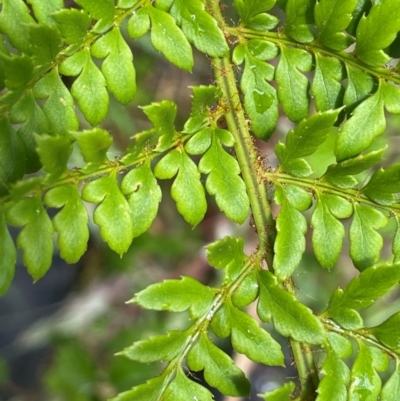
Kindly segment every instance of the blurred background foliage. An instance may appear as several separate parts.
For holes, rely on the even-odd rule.
[[[174,329],[186,328],[188,324],[188,314],[171,314],[140,310],[137,306],[124,303],[137,292],[154,282],[187,274],[209,285],[219,282],[220,273],[209,267],[205,259],[204,245],[227,235],[244,236],[250,253],[255,243],[255,236],[249,224],[238,226],[224,219],[211,199],[206,217],[194,231],[182,220],[169,194],[170,182],[161,182],[163,196],[159,214],[149,232],[134,240],[128,253],[121,259],[100,241],[97,225],[91,224],[91,237],[87,253],[79,263],[71,266],[56,256],[52,267],[44,278],[34,285],[22,265],[17,267],[16,277],[7,294],[0,299],[0,401],[98,401],[107,399],[158,374],[163,369],[160,364],[140,364],[114,354],[137,340]],[[190,111],[190,86],[213,83],[210,63],[204,55],[195,52],[195,67],[192,74],[179,70],[154,51],[147,36],[131,43],[137,75],[138,91],[133,102],[125,108],[115,100],[111,101],[108,117],[102,126],[114,136],[113,156],[119,158],[133,134],[148,128],[148,121],[138,106],[165,99],[173,100],[178,104],[177,129],[181,129]],[[356,273],[348,256],[348,244],[344,244],[343,255],[331,273],[319,267],[310,249],[304,256],[295,278],[299,298],[316,311],[323,311],[333,290],[339,285],[344,286]],[[296,375],[285,340],[271,329],[274,336],[286,350],[286,369],[257,366],[236,354],[235,359],[253,382],[252,399],[257,399],[256,394],[267,391],[287,379],[293,379]],[[393,292],[364,312],[367,325],[377,324],[400,308],[399,292]],[[291,126],[289,120],[282,116],[276,133],[269,143],[257,142],[264,157],[266,165],[275,167],[274,145]],[[392,162],[397,157],[399,146],[400,116],[389,115],[387,137],[392,142],[385,160]],[[309,161],[317,172],[329,163],[332,152],[329,139]],[[390,244],[386,243],[383,253],[384,257],[391,257]],[[82,161],[76,156],[71,161],[71,167],[80,165]],[[81,129],[88,128],[87,123],[81,118]],[[73,82],[66,76],[65,83],[70,86]],[[228,340],[224,351],[230,352]],[[389,225],[384,231],[392,231]]]

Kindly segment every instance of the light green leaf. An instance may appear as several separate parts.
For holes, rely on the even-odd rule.
[[[14,242],[8,230],[4,213],[0,210],[0,278],[0,296],[4,295],[7,291],[11,283],[15,273],[15,267],[17,256],[16,248],[15,247]]]
[[[391,316],[381,324],[377,326],[366,329],[371,333],[383,344],[390,348],[396,352],[400,350],[400,311]]]
[[[354,206],[354,216],[349,230],[350,246],[350,255],[357,269],[362,270],[376,263],[379,259],[381,249],[383,245],[383,240],[381,235],[375,231],[386,226],[388,222],[388,218],[381,212],[376,209],[355,203]]]
[[[67,168],[68,160],[72,152],[72,142],[71,137],[63,136],[35,135],[38,146],[37,150],[44,170],[49,174],[48,178],[48,182],[55,180],[61,176]]]
[[[305,249],[306,242],[304,236],[307,230],[307,223],[305,218],[299,210],[307,210],[311,205],[311,198],[308,193],[298,187],[292,188],[299,196],[304,198],[304,205],[292,204],[290,200],[290,194],[288,195],[282,187],[278,186],[275,194],[277,203],[282,205],[276,221],[277,235],[274,247],[275,255],[273,263],[275,272],[280,279],[284,280],[290,277],[299,264]],[[296,230],[291,229],[295,226]]]
[[[256,273],[252,272],[242,281],[237,289],[234,293],[232,297],[232,301],[235,306],[239,307],[243,307],[247,306],[253,302],[257,297],[259,288]]]
[[[27,0],[28,3],[32,5],[35,17],[40,23],[49,25],[50,27],[55,25],[54,21],[52,17],[53,13],[59,10],[64,7],[64,0],[49,0],[44,2],[41,0]]]
[[[281,51],[280,60],[276,69],[276,81],[278,85],[278,97],[284,111],[288,118],[294,122],[298,122],[307,117],[309,108],[309,83],[308,79],[301,71],[306,72],[310,71],[312,66],[312,56],[307,51],[296,48],[290,48],[283,45],[279,47]]]
[[[278,102],[275,88],[267,82],[272,80],[274,76],[274,68],[269,64],[253,55],[254,52],[250,51],[252,41],[249,41],[250,47],[245,47],[241,44],[234,49],[233,59],[236,64],[240,64],[245,61],[244,71],[240,82],[241,88],[244,94],[244,103],[246,112],[250,119],[252,131],[259,137],[267,141],[274,131],[278,120]],[[275,52],[269,55],[272,58],[276,57],[276,47]],[[255,53],[259,58],[261,53]]]
[[[251,18],[247,21],[246,26],[252,29],[264,32],[274,29],[278,24],[279,23],[279,19],[275,16],[270,14],[264,13],[255,16]]]
[[[393,264],[391,265],[382,265],[369,267],[356,277],[352,279],[344,291],[339,289],[333,294],[329,303],[328,311],[329,313],[336,309],[344,308],[351,308],[360,309],[368,307],[374,303],[376,299],[386,294],[391,288],[397,284],[400,279],[400,264]]]
[[[295,389],[295,383],[291,382],[286,382],[284,385],[273,390],[267,392],[263,394],[258,394],[259,397],[264,398],[265,401],[291,401],[292,399],[292,395]]]
[[[336,219],[343,218],[347,218],[351,216],[353,209],[351,203],[344,199],[338,196],[329,194],[317,193],[317,203],[311,218],[311,225],[314,229],[312,237],[312,241],[315,255],[321,266],[330,269],[335,265],[340,255],[341,250],[345,233],[343,225]]]
[[[75,2],[87,11],[93,19],[100,21],[95,25],[94,30],[96,32],[102,32],[109,27],[110,27],[113,21],[115,12],[114,0],[76,0]]]
[[[324,327],[321,323],[309,308],[297,301],[293,295],[279,286],[275,277],[269,272],[261,269],[258,274],[260,289],[260,294],[257,309],[258,314],[264,322],[273,321],[276,329],[282,336],[292,338],[297,341],[305,342],[313,344],[320,344],[324,342],[326,336]]]
[[[150,18],[146,8],[142,7],[137,11],[133,12],[132,17],[128,20],[127,31],[130,37],[134,39],[139,38],[144,35],[149,31],[150,27]]]
[[[225,282],[231,282],[237,278],[242,268],[244,263],[248,258],[244,251],[244,242],[243,238],[236,238],[228,236],[211,244],[206,247],[206,256],[210,265],[218,269],[226,269],[224,273]]]
[[[134,97],[136,90],[136,74],[133,62],[133,57],[130,48],[123,37],[118,26],[110,31],[95,42],[91,49],[92,56],[99,58],[105,58],[102,64],[101,70],[106,80],[108,89],[115,97],[118,101],[124,105],[128,104]]]
[[[354,330],[361,329],[364,325],[363,319],[357,311],[353,309],[344,307],[340,307],[340,308],[329,310],[329,316],[337,323],[344,328],[350,330]],[[341,290],[337,290],[337,293],[341,294]]]
[[[250,19],[256,15],[262,13],[271,9],[275,5],[275,0],[266,0],[261,2],[257,0],[234,0],[234,5],[243,23],[247,23],[249,19]]]
[[[107,159],[107,152],[113,142],[113,139],[110,134],[106,131],[99,128],[95,128],[91,130],[85,130],[80,132],[72,133],[72,135],[76,138],[79,148],[86,163],[90,163],[97,166],[106,161]]]
[[[344,96],[343,102],[346,106],[346,110],[348,114],[354,110],[361,102],[367,98],[369,94],[373,91],[375,85],[373,77],[365,72],[357,68],[353,67],[348,63],[345,63],[347,74],[347,85]]]
[[[66,75],[73,76],[80,74],[78,78],[73,82],[71,89],[72,96],[77,100],[79,107],[87,120],[93,127],[103,121],[108,111],[109,99],[106,87],[106,81],[103,75],[93,61],[90,55],[89,49],[85,49],[77,53],[62,63],[60,69],[61,73]]]
[[[400,396],[400,365],[398,361],[397,361],[396,365],[395,370],[389,379],[385,384],[383,387],[381,394],[381,401],[397,401]]]
[[[357,4],[357,0],[321,0],[316,3],[314,12],[316,25],[319,31],[319,41],[327,47],[340,51],[346,49],[352,42],[351,38],[342,31],[348,27],[352,19],[352,14]]]
[[[208,150],[211,145],[212,141],[212,136],[213,128],[205,128],[198,132],[189,139],[185,146],[185,151],[192,155],[202,155]]]
[[[76,263],[80,259],[87,249],[87,244],[89,237],[88,221],[89,223],[88,213],[80,197],[77,187],[70,185],[55,187],[47,192],[43,200],[47,206],[55,208],[62,208],[53,219],[53,225],[54,229],[58,234],[58,242],[61,257],[68,263]]]
[[[286,17],[285,32],[292,38],[301,43],[307,43],[313,41],[316,35],[310,25],[314,23],[314,12],[315,0],[287,0],[286,9],[285,7]]]
[[[32,128],[31,128],[35,133],[40,134],[49,131],[50,134],[55,135],[67,135],[70,131],[77,130],[79,126],[79,122],[75,112],[75,108],[74,101],[69,91],[64,85],[56,67],[51,72],[47,74],[40,80],[36,84],[33,89],[34,96],[38,99],[47,99],[42,108],[44,114],[47,118],[48,124],[48,129],[44,129],[45,125],[44,121],[42,130]]]
[[[200,180],[200,174],[195,164],[184,151],[182,147],[171,151],[158,162],[154,171],[157,178],[164,179],[168,179],[176,176],[171,188],[171,196],[176,202],[178,211],[190,225],[195,226],[201,222],[207,209],[207,205],[204,188]]]
[[[168,387],[163,397],[163,400],[168,401],[182,401],[193,400],[210,401],[214,400],[213,394],[203,386],[188,378],[182,370],[183,369],[179,368],[176,373],[175,379],[172,382]]]
[[[247,217],[249,212],[249,201],[244,182],[239,176],[240,168],[235,158],[227,153],[223,148],[221,144],[221,138],[224,134],[224,130],[215,129],[212,134],[212,142],[211,146],[201,160],[199,164],[199,171],[208,175],[206,182],[206,189],[210,195],[215,195],[215,199],[218,206],[226,215],[230,219],[238,223],[243,223]]]
[[[170,361],[176,357],[182,350],[188,338],[189,334],[187,331],[172,330],[165,335],[156,336],[143,340],[135,342],[132,346],[126,348],[117,354],[125,356],[130,359],[146,363],[154,362],[159,360],[166,361]]]
[[[386,150],[386,147],[381,149],[364,154],[358,155],[357,157],[346,160],[336,164],[330,165],[327,170],[322,179],[340,187],[344,188],[348,187],[346,183],[349,182],[350,187],[358,184],[358,181],[352,176],[360,173],[376,165],[382,158],[383,154]]]
[[[355,51],[358,57],[364,62],[369,65],[377,67],[383,66],[391,59],[383,50],[391,44],[395,39],[397,34],[400,30],[400,6],[397,0],[381,0],[380,2],[376,2],[371,9],[368,15],[361,17],[357,30],[356,37],[356,47]]]
[[[160,152],[164,151],[169,148],[172,142],[175,132],[174,123],[177,111],[177,105],[171,101],[165,100],[157,103],[153,103],[147,106],[141,107],[144,112],[148,118],[153,124],[153,128],[152,131],[160,137],[156,150]]]
[[[18,236],[17,241],[18,247],[24,251],[23,258],[24,265],[27,266],[29,274],[33,277],[34,281],[40,279],[47,271],[51,265],[53,250],[53,227],[50,219],[42,204],[41,197],[32,197],[24,198],[15,204],[7,213],[7,219],[13,226],[23,227]]]
[[[338,116],[340,109],[335,110],[329,110],[322,113],[320,112],[314,114],[310,117],[301,121],[294,130],[289,131],[286,138],[285,145],[283,145],[279,142],[280,146],[276,150],[280,163],[282,168],[287,171],[286,165],[293,161],[295,159],[305,157],[313,154],[317,149],[327,138]]]
[[[372,363],[372,356],[369,347],[365,345],[360,341],[358,341],[358,347],[359,347],[356,359],[352,368],[351,375],[351,381],[349,391],[349,398],[357,394],[359,399],[365,399],[375,391],[376,378],[377,374],[373,368]]]
[[[148,13],[150,17],[152,27],[151,32],[151,41],[155,49],[163,53],[166,58],[178,67],[191,72],[194,63],[191,46],[182,31],[177,26],[174,19],[166,12],[152,7],[146,7],[145,9]]]
[[[136,237],[147,231],[151,225],[157,214],[162,195],[161,190],[150,168],[149,164],[146,163],[131,170],[123,179],[121,185],[121,190],[124,195],[129,195],[128,202],[131,212],[131,216],[133,224],[133,237]]]
[[[172,312],[182,312],[189,309],[190,315],[193,319],[198,318],[205,314],[211,305],[214,295],[213,289],[202,284],[193,278],[183,276],[181,280],[165,280],[162,282],[151,285],[137,294],[129,302],[137,304],[146,309],[159,310],[168,310]]]
[[[255,362],[262,363],[269,366],[284,366],[284,357],[279,344],[271,336],[268,332],[259,326],[255,319],[229,304],[229,310],[231,329],[231,339],[233,348],[238,352],[244,354],[250,359]]]
[[[382,82],[382,95],[383,97],[386,110],[390,113],[396,114],[400,114],[400,89],[396,86],[387,82],[383,81]]]
[[[345,337],[340,334],[333,332],[328,332],[327,335],[329,343],[332,348],[337,355],[341,358],[347,358],[351,356],[353,352],[353,350],[352,343]]]
[[[204,378],[209,385],[216,388],[222,393],[226,395],[237,396],[247,396],[250,392],[250,384],[244,374],[233,362],[230,357],[218,348],[210,341],[205,333],[201,333],[200,339],[187,356],[187,362],[190,369],[196,372],[204,369]]]
[[[161,393],[164,386],[164,382],[166,381],[166,376],[167,372],[165,372],[160,376],[156,377],[149,380],[144,383],[134,387],[133,389],[119,394],[115,397],[108,401],[159,401],[162,395]]]
[[[228,51],[228,47],[224,36],[213,17],[209,13],[204,10],[204,3],[200,0],[192,0],[189,2],[185,0],[175,0],[171,9],[171,13],[181,27],[182,30],[189,42],[193,43],[196,48],[202,52],[212,57],[222,57],[227,55]]]
[[[319,111],[325,111],[339,108],[343,103],[344,88],[341,83],[344,78],[344,70],[341,61],[337,59],[323,56],[318,53],[315,54],[316,65],[314,77],[311,89],[312,95],[314,96],[316,108]]]
[[[328,347],[327,350],[327,356],[322,366],[322,372],[324,375],[317,389],[318,395],[316,401],[347,401],[347,388],[350,381],[350,371],[346,364],[342,361],[334,351]]]
[[[218,102],[221,96],[221,92],[217,87],[212,85],[206,86],[196,86],[192,87],[193,92],[192,99],[192,105],[189,120],[185,123],[183,132],[190,134],[194,133],[198,131],[206,125],[209,125],[209,119],[211,111],[211,107]],[[190,152],[188,152],[188,153],[195,154]]]
[[[5,34],[6,34],[12,46],[22,52],[28,54],[30,53],[30,45],[29,24],[33,24],[35,22],[30,14],[28,6],[21,0],[2,0],[2,9],[0,15],[0,31]]]
[[[374,173],[365,187],[362,188],[362,192],[366,195],[371,199],[379,204],[386,205],[391,205],[397,202],[397,196],[394,195],[400,192],[400,163],[396,163],[398,164],[394,164],[385,170],[381,168]]]
[[[368,14],[372,6],[372,4],[370,0],[357,0],[357,4],[352,14],[352,20],[350,24],[347,28],[346,31],[350,33],[352,36],[356,36],[356,32],[358,25],[359,22],[361,18],[364,14]]]
[[[380,86],[375,93],[359,105],[354,111],[349,119],[341,126],[335,149],[335,153],[339,162],[356,156],[369,147],[374,139],[385,131],[386,127],[386,122],[384,114],[384,107]]]
[[[110,175],[99,178],[91,182],[85,186],[82,192],[82,197],[85,201],[93,203],[99,203],[94,212],[94,221],[100,228],[100,234],[104,241],[107,242],[111,249],[121,256],[128,250],[133,238],[133,229],[129,206],[125,198],[121,192],[117,184],[117,172],[114,170]]]
[[[72,8],[68,9],[63,9],[52,14],[52,18],[53,18],[65,41],[69,44],[74,44],[83,42],[91,23],[91,20],[87,13],[83,10],[79,10]]]

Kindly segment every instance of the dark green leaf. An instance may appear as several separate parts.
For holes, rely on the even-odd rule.
[[[126,175],[122,181],[121,186],[122,193],[125,195],[129,195],[128,202],[130,207],[133,226],[133,237],[137,237],[148,230],[156,216],[158,211],[158,207],[162,196],[161,190],[148,164],[147,163],[133,169]]]
[[[8,184],[15,181],[23,176],[26,170],[24,146],[19,136],[14,130],[9,121],[4,117],[0,119],[0,130],[1,134],[0,149],[0,168],[3,170],[5,183],[8,187]]]
[[[182,147],[171,151],[158,162],[154,171],[157,178],[164,179],[172,178],[177,175],[171,188],[171,196],[176,202],[178,211],[190,225],[195,226],[201,222],[207,209],[207,205],[204,188],[200,180],[200,174],[195,164],[184,151]]]
[[[34,97],[40,99],[47,99],[42,108],[44,114],[47,118],[49,128],[45,129],[47,124],[44,120],[43,122],[36,105],[34,107],[34,116],[29,116],[27,122],[32,125],[30,129],[39,134],[49,131],[53,135],[67,135],[70,131],[77,130],[79,126],[78,119],[76,115],[74,101],[69,91],[62,81],[57,69],[55,68],[36,83],[33,89]],[[36,119],[39,119],[37,128],[35,128]],[[30,122],[31,118],[34,121]]]
[[[99,58],[105,58],[102,64],[101,70],[106,80],[108,89],[115,97],[118,101],[125,105],[133,99],[136,91],[136,74],[133,62],[133,57],[130,48],[124,39],[119,28],[116,27],[103,36],[92,46],[91,51],[93,56]]]
[[[297,193],[298,199],[302,199],[303,205],[292,204],[288,195],[282,187],[277,187],[275,195],[277,203],[281,205],[281,208],[277,218],[277,235],[274,247],[275,254],[274,261],[274,268],[277,275],[280,279],[284,280],[290,277],[299,264],[305,249],[306,242],[304,236],[307,230],[307,223],[305,218],[299,210],[307,210],[311,205],[311,198],[309,194],[300,188],[294,187],[290,189]],[[291,229],[295,226],[296,230]]]
[[[225,38],[222,32],[215,21],[210,14],[204,10],[204,3],[200,0],[192,0],[189,2],[185,0],[175,0],[172,7],[171,12],[188,40],[200,51],[207,54],[212,57],[222,57],[227,55],[228,51],[228,47],[226,43]]]
[[[206,182],[206,188],[209,194],[214,195],[218,206],[226,215],[230,219],[238,223],[243,223],[248,216],[249,210],[249,201],[244,182],[239,176],[240,168],[235,158],[227,153],[223,148],[221,144],[222,138],[227,131],[219,129],[215,129],[212,134],[212,143],[210,148],[202,158],[199,164],[199,169],[201,173],[208,174]]]
[[[369,147],[374,139],[385,131],[386,123],[384,113],[384,104],[382,99],[380,86],[376,92],[357,107],[352,114],[351,118],[349,119],[341,126],[335,149],[335,153],[339,162],[356,156]]]
[[[189,379],[182,370],[180,367],[177,371],[175,378],[172,382],[168,387],[163,397],[163,400],[168,401],[186,401],[191,399],[193,400],[210,401],[215,400],[211,392],[201,385],[192,380]]]
[[[49,207],[58,208],[62,208],[53,219],[53,225],[54,229],[58,234],[58,243],[60,250],[60,254],[63,259],[69,263],[75,263],[80,259],[87,249],[87,244],[89,237],[88,221],[89,223],[88,213],[80,197],[77,187],[70,185],[66,185],[53,188],[48,191],[44,197],[44,201]]]
[[[176,357],[182,350],[188,338],[189,333],[186,331],[181,331],[175,330],[169,332],[165,335],[156,336],[136,342],[131,346],[116,354],[125,356],[130,359],[146,363],[154,362],[159,360],[166,361],[170,361]]]
[[[396,352],[400,350],[400,311],[391,316],[381,324],[377,326],[366,329],[371,333],[382,343]]]
[[[2,9],[0,15],[0,31],[6,34],[12,46],[22,52],[29,54],[30,52],[30,45],[29,24],[33,24],[34,20],[30,15],[28,6],[21,0],[2,0]]]
[[[378,67],[382,66],[388,62],[390,58],[383,50],[391,44],[395,39],[397,34],[400,30],[400,6],[397,0],[381,0],[380,3],[376,2],[371,9],[368,15],[361,18],[357,28],[356,39],[356,47],[355,52],[360,59],[367,64]]]
[[[181,280],[166,280],[160,283],[151,285],[137,294],[133,299],[129,301],[137,304],[146,309],[159,310],[168,310],[172,312],[181,312],[189,309],[191,317],[194,319],[198,318],[205,314],[210,306],[214,296],[214,291],[209,287],[202,284],[193,278],[183,276]]]
[[[63,9],[52,14],[52,18],[54,19],[65,41],[69,44],[81,43],[84,39],[91,24],[91,20],[88,15],[84,10],[79,10],[73,8],[69,9]]]
[[[286,12],[286,19],[285,32],[291,37],[297,41],[303,43],[311,42],[315,37],[315,33],[311,27],[310,24],[314,23],[314,12],[315,0],[287,0],[285,12]]]
[[[357,5],[357,0],[319,0],[315,6],[315,20],[319,33],[319,39],[325,46],[339,51],[347,48],[352,42],[349,36],[342,32],[350,23],[352,19],[352,13]]]
[[[117,172],[114,170],[110,175],[99,178],[86,185],[82,192],[82,198],[86,201],[94,203],[99,203],[94,212],[94,221],[100,228],[100,233],[104,241],[107,242],[111,249],[121,256],[128,250],[133,238],[133,225],[130,213],[130,208],[125,198],[121,192],[117,184]]]
[[[5,217],[3,211],[0,211],[0,278],[0,296],[6,293],[10,285],[15,273],[15,267],[17,256],[16,248],[15,247],[14,242],[8,230],[6,223]]]
[[[282,386],[273,390],[267,392],[263,394],[258,394],[259,397],[264,398],[265,401],[291,401],[292,399],[292,395],[294,391],[296,386],[293,382],[287,382]]]
[[[272,320],[277,331],[285,337],[290,337],[297,341],[305,342],[313,344],[322,344],[325,340],[325,329],[319,320],[314,316],[309,308],[297,301],[293,295],[279,286],[274,276],[269,272],[261,269],[258,273],[260,289],[260,295],[257,308],[258,314],[263,321],[267,322]]]
[[[381,212],[375,209],[355,203],[354,206],[354,216],[349,230],[350,246],[350,255],[357,269],[362,270],[375,264],[379,259],[381,249],[383,245],[383,240],[381,235],[375,231],[386,226],[388,222],[388,218]]]
[[[278,98],[286,115],[294,122],[298,122],[308,117],[309,103],[309,96],[308,92],[309,86],[308,78],[300,71],[306,72],[310,71],[312,66],[312,56],[307,51],[296,48],[290,48],[283,45],[279,47],[281,51],[280,60],[276,69],[276,81],[278,85]]]
[[[92,18],[99,21],[94,28],[94,31],[101,32],[110,27],[113,21],[115,12],[114,0],[76,0],[75,2],[83,8],[90,14]]]
[[[396,193],[400,192],[400,164],[397,163],[384,170],[382,168],[378,170],[374,173],[366,186],[362,190],[368,197],[379,204],[386,205],[390,205],[398,201],[395,195]]]
[[[339,108],[342,104],[344,92],[344,88],[341,83],[344,77],[344,70],[341,61],[337,59],[323,56],[317,53],[315,54],[316,64],[315,73],[311,89],[313,95],[315,100],[316,109],[319,111],[325,111]]]
[[[37,150],[44,170],[50,175],[47,177],[48,182],[55,180],[61,176],[67,168],[68,160],[72,152],[72,142],[70,137],[62,136],[36,135],[36,139],[38,146]]]
[[[210,341],[205,333],[202,333],[199,341],[192,349],[188,355],[187,361],[190,369],[196,372],[204,369],[204,377],[208,384],[216,388],[222,393],[226,395],[237,396],[247,396],[250,392],[250,384],[242,371],[236,367],[230,357],[214,345]]]
[[[191,46],[183,33],[177,26],[174,19],[166,12],[157,9],[153,7],[146,7],[146,10],[149,14],[151,21],[152,28],[151,31],[151,41],[155,49],[163,53],[166,58],[178,67],[191,72],[194,63]]]
[[[351,203],[345,199],[338,196],[327,194],[317,193],[317,203],[311,218],[311,224],[314,230],[312,240],[314,251],[317,259],[322,266],[329,269],[335,265],[339,257],[345,233],[343,225],[336,219],[343,218],[347,218],[351,216],[353,209]]]
[[[10,209],[7,214],[7,220],[13,225],[23,227],[18,236],[16,245],[24,251],[23,261],[29,272],[35,281],[42,277],[47,271],[51,265],[53,250],[53,227],[50,219],[42,204],[41,197],[29,197],[21,200]]]

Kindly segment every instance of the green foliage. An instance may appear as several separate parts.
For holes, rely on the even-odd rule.
[[[2,0],[0,16],[0,295],[6,293],[14,275],[18,246],[23,252],[23,262],[35,282],[50,269],[56,237],[61,258],[70,263],[78,262],[85,253],[90,235],[90,220],[99,227],[101,239],[120,256],[129,251],[133,239],[151,229],[168,184],[178,212],[192,228],[202,224],[214,203],[231,222],[242,224],[249,218],[257,236],[257,246],[247,255],[249,240],[229,235],[206,246],[207,263],[222,272],[211,285],[183,275],[180,279],[170,278],[142,289],[129,301],[147,310],[189,313],[188,327],[170,330],[165,334],[138,340],[118,353],[138,363],[163,362],[162,374],[119,394],[111,395],[113,401],[213,400],[212,393],[190,376],[201,371],[207,385],[228,396],[249,396],[251,383],[232,357],[221,348],[228,337],[233,350],[255,362],[271,366],[284,366],[284,351],[274,336],[275,331],[288,340],[299,375],[299,385],[290,382],[259,396],[269,401],[308,400],[326,401],[397,400],[400,396],[400,351],[399,312],[394,312],[367,328],[359,310],[368,308],[400,283],[400,237],[399,220],[400,166],[390,146],[381,145],[389,117],[400,112],[400,70],[399,57],[400,6],[398,0],[265,0],[235,0],[226,5],[233,13],[225,14],[217,0],[99,0],[76,0],[72,8],[66,8],[62,0]],[[191,110],[186,122],[177,117],[178,105],[166,98],[141,107],[149,122],[146,129],[133,135],[115,160],[108,153],[121,145],[101,126],[115,101],[124,106],[143,96],[135,46],[144,35],[143,47],[163,54],[163,60],[182,70],[195,71],[198,56],[193,47],[208,57],[215,74],[214,85],[193,86]],[[325,310],[318,314],[298,299],[293,281],[309,247],[326,273],[344,262],[342,247],[349,250],[349,260],[359,272],[344,289],[335,289]],[[56,357],[61,371],[48,375],[48,385],[70,399],[87,399],[78,386],[93,381],[93,368],[84,351],[63,349]],[[266,161],[258,148],[261,141],[274,148],[278,166]],[[79,364],[78,379],[70,382],[61,376]],[[381,252],[388,237],[392,242],[393,258]],[[7,224],[18,227],[15,241]],[[282,22],[274,14],[276,4],[282,11]],[[314,358],[313,349],[323,352],[323,358]],[[257,306],[254,315],[247,307],[254,301]],[[389,372],[389,358],[395,370]]]

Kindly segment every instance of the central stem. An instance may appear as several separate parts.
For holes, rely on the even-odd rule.
[[[216,80],[223,93],[227,108],[225,115],[228,128],[235,138],[235,151],[249,198],[259,242],[259,252],[264,258],[268,265],[268,269],[273,273],[274,246],[276,235],[275,221],[269,204],[264,179],[264,169],[259,160],[259,155],[249,131],[234,72],[229,58],[212,58]],[[300,400],[305,401],[315,400],[319,379],[310,345],[290,339],[290,344],[293,354],[294,361],[298,370],[300,385]],[[206,0],[210,12],[216,20],[221,29],[226,33],[226,26],[220,9],[218,0]],[[286,284],[286,289],[295,295],[295,289],[290,279]]]

